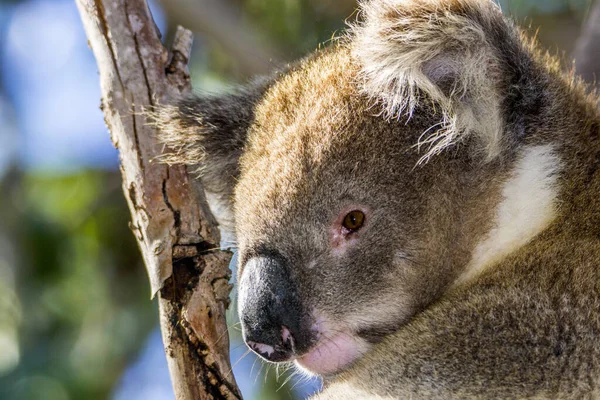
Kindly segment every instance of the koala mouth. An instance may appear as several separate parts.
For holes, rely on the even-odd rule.
[[[330,337],[323,337],[311,350],[295,359],[296,364],[301,368],[311,373],[326,376],[335,374],[345,369],[349,366],[368,350],[370,346],[366,341],[357,336],[346,333],[338,333]]]

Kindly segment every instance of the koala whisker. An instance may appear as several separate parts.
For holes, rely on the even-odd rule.
[[[231,328],[236,328],[241,327],[241,322],[239,321],[228,325],[228,329]]]
[[[251,353],[252,351],[253,350],[249,349],[241,355],[238,359],[231,367],[227,375],[229,376],[232,372],[234,367],[243,359]]]
[[[294,384],[290,387],[290,391],[294,391],[292,390],[301,384],[304,385],[308,383],[310,380],[310,376],[308,375],[300,374],[299,372],[295,374],[300,376],[300,378],[296,380]]]
[[[256,364],[256,362],[260,359],[257,357],[255,357],[254,361],[251,368],[250,375],[251,376],[253,374],[254,368]]]
[[[290,388],[290,390],[292,390],[301,383],[306,383],[308,380],[309,376],[301,373],[299,370],[296,370],[290,377],[290,379],[297,376],[301,377],[298,380],[297,378],[295,382]]]
[[[243,346],[247,346],[246,345],[245,343],[242,343],[232,348],[232,350],[236,350]]]
[[[266,369],[264,377],[264,384],[268,383],[267,382],[269,373],[272,369],[273,364],[267,362]]]
[[[226,337],[229,337],[230,333],[230,329],[235,329],[236,327],[236,325],[240,325],[242,323],[238,322],[231,325],[228,325],[226,330],[220,335],[215,344],[219,344],[222,339]],[[238,345],[237,347],[239,347]]]
[[[276,382],[279,382],[280,378],[282,377],[292,368],[293,364],[290,362],[281,362],[275,364],[276,378]]]
[[[231,324],[227,326],[227,331],[226,333],[229,334],[230,332],[230,330],[235,330],[239,332],[242,330],[241,327],[241,322],[238,321],[238,322]],[[225,334],[225,333],[223,333],[217,342],[220,341]]]
[[[278,382],[280,377],[280,373],[279,368],[281,364],[277,363],[275,367],[276,378],[276,382]]]
[[[256,362],[259,361],[261,362],[260,367],[257,373],[256,378],[254,381],[256,382],[256,380],[260,374],[260,371],[262,371],[263,363],[263,362],[260,357],[254,357],[254,361],[252,364],[252,368],[250,368],[250,375],[251,377],[254,372],[254,367],[256,366]]]
[[[299,372],[295,371],[291,373],[284,381],[276,390],[277,392],[285,386],[294,376],[298,375],[298,373]]]
[[[261,366],[256,375],[254,382],[254,384],[256,384],[259,376],[260,376],[262,372],[264,367],[265,367],[265,363],[261,361]],[[258,358],[257,359],[258,361]]]

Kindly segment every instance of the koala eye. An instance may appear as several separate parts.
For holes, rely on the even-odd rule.
[[[363,225],[365,217],[364,213],[358,210],[355,210],[348,213],[344,218],[342,226],[351,232],[354,232],[360,229]]]

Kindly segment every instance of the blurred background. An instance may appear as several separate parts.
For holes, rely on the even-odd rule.
[[[73,0],[0,0],[0,399],[22,400],[115,399],[172,400],[173,396],[158,328],[157,303],[149,300],[149,284],[133,237],[128,227],[129,215],[121,190],[117,154],[110,141],[99,106],[100,94],[96,63],[88,46]],[[165,0],[161,3],[155,0],[150,6],[167,43],[178,23],[196,32],[193,56],[190,66],[195,91],[219,92],[316,49],[345,27],[345,19],[353,17],[354,0]],[[535,34],[550,52],[561,54],[568,68],[572,54],[580,54],[582,72],[591,80],[594,76],[583,58],[600,58],[600,51],[589,50],[599,43],[581,34],[600,30],[600,15],[592,0],[502,0],[502,9]],[[320,382],[278,373],[273,368],[267,376],[263,364],[250,355],[240,360],[245,351],[237,331],[232,329],[232,360],[237,379],[246,399],[301,399],[318,389]],[[236,323],[232,313],[229,324]]]

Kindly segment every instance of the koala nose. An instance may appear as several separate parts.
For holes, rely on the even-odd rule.
[[[269,361],[276,362],[285,361],[291,359],[295,353],[295,343],[290,331],[284,325],[281,330],[281,337],[277,344],[271,345],[257,342],[246,338],[246,344],[258,354]]]
[[[302,331],[302,307],[296,286],[293,282],[288,272],[284,261],[278,257],[256,257],[249,260],[245,265],[239,284],[238,297],[240,319],[242,323],[244,340],[248,346],[258,354],[269,361],[278,362],[292,359],[298,350],[297,346],[304,348],[303,344],[308,342],[307,334]]]

